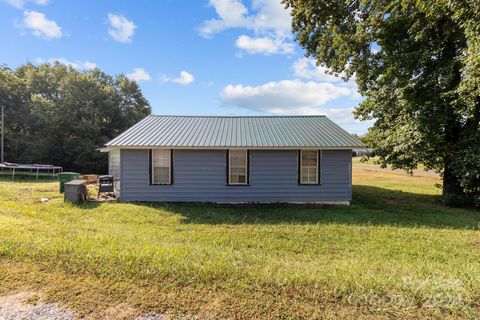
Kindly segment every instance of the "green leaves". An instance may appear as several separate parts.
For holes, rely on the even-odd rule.
[[[80,72],[70,67],[57,63],[53,65],[46,64],[38,66],[27,64],[13,70],[6,68],[0,69],[0,102],[5,106],[6,114],[6,160],[12,162],[39,163],[48,163],[62,166],[66,169],[84,172],[105,172],[107,164],[106,155],[95,150],[151,112],[148,101],[144,98],[137,84],[122,76],[112,77],[97,69],[90,71]]]
[[[305,49],[307,55],[314,57],[318,64],[325,65],[338,72],[346,70],[348,75],[354,75],[360,92],[366,99],[356,109],[355,116],[361,120],[376,119],[375,125],[369,130],[367,139],[383,163],[407,170],[411,170],[421,163],[434,170],[450,176],[444,180],[451,184],[449,188],[444,185],[444,191],[480,193],[480,183],[479,177],[480,137],[480,7],[476,1],[416,0],[403,0],[388,2],[381,0],[338,1],[328,0],[283,0],[292,10],[293,19],[292,26],[296,38]]]

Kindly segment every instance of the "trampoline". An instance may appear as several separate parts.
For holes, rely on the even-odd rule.
[[[36,174],[36,179],[38,180],[40,172],[45,172],[50,175],[50,171],[53,177],[60,172],[63,172],[63,168],[59,166],[50,165],[42,164],[20,164],[4,162],[0,164],[0,170],[4,170],[6,169],[11,171],[11,176],[13,181],[16,172],[30,172]]]

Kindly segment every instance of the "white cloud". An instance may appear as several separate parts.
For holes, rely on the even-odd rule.
[[[88,61],[84,61],[81,65],[83,69],[89,70],[97,68],[97,65],[95,63]]]
[[[279,0],[253,0],[251,8],[254,13],[250,14],[248,9],[241,0],[210,0],[209,5],[215,8],[218,18],[210,19],[203,22],[199,29],[200,35],[207,38],[212,36],[217,33],[230,28],[244,28],[250,30],[254,33],[254,37],[242,36],[237,39],[237,47],[251,53],[271,54],[272,49],[277,53],[291,53],[293,50],[293,45],[290,40],[291,21],[290,10],[285,9]]]
[[[194,76],[190,73],[184,70],[180,72],[179,76],[175,78],[171,78],[165,75],[162,75],[159,79],[163,82],[169,82],[185,85],[191,84],[194,80]]]
[[[352,95],[352,92],[350,88],[329,83],[305,82],[298,80],[284,80],[277,82],[270,82],[257,87],[238,85],[229,85],[224,88],[220,95],[220,99],[226,104],[256,111],[277,114],[288,114],[302,112],[306,112],[311,113],[313,109],[339,97]]]
[[[132,73],[127,74],[126,77],[130,79],[138,82],[139,81],[147,81],[151,80],[150,74],[142,68],[134,68]]]
[[[214,34],[229,28],[238,27],[246,27],[248,23],[246,16],[248,11],[241,1],[237,0],[210,0],[209,3],[210,6],[214,7],[219,19],[211,19],[204,21],[199,30],[200,34],[205,37],[208,37]]]
[[[269,30],[273,29],[277,34],[280,33],[289,34],[291,31],[291,24],[292,18],[290,14],[292,9],[285,9],[284,5],[282,5],[280,0],[254,0],[252,5],[254,9],[258,10],[257,14],[253,17],[254,25],[255,30]]]
[[[361,122],[354,119],[353,112],[354,106],[336,107],[325,107],[326,103],[342,98],[346,98],[355,99],[357,94],[354,87],[348,84],[322,83],[311,81],[297,80],[284,80],[276,82],[269,82],[259,86],[230,85],[226,86],[220,94],[220,101],[227,106],[242,108],[261,113],[280,115],[325,115],[338,124],[347,125],[357,124]]]
[[[294,75],[300,78],[323,81],[332,82],[339,82],[344,80],[340,77],[344,74],[341,73],[339,77],[333,76],[335,75],[328,73],[331,71],[327,68],[322,66],[316,66],[315,62],[311,59],[305,58],[299,58],[294,62],[293,67]]]
[[[346,124],[360,123],[360,121],[355,119],[353,114],[354,108],[352,107],[347,107],[345,108],[326,108],[322,110],[322,114],[326,115],[327,117],[336,123],[341,125]]]
[[[205,37],[209,37],[214,34],[230,28],[245,28],[253,30],[257,33],[262,33],[273,32],[276,34],[284,33],[285,34],[290,32],[291,22],[290,9],[285,9],[280,0],[253,0],[252,5],[252,9],[257,13],[249,15],[247,9],[241,0],[210,0],[208,4],[214,8],[219,18],[205,20],[199,29],[200,34]]]
[[[5,0],[3,1],[10,5],[19,9],[23,9],[26,3],[29,2],[33,3],[37,5],[47,5],[49,1],[47,0]]]
[[[173,82],[183,85],[186,85],[192,83],[194,80],[194,76],[190,73],[186,71],[181,71],[179,77],[173,79]]]
[[[311,59],[305,58],[298,58],[294,63],[292,67],[295,76],[300,78],[319,81],[337,83],[343,83],[347,86],[352,90],[351,98],[355,100],[361,99],[362,97],[358,91],[358,88],[355,81],[355,74],[346,82],[341,78],[345,76],[345,73],[340,73],[338,77],[330,73],[330,69],[322,66],[316,66],[315,62]]]
[[[54,21],[49,19],[42,13],[28,10],[24,12],[23,26],[29,29],[31,29],[33,34],[38,37],[49,39],[56,38],[60,38],[62,35],[62,30],[60,26]]]
[[[246,35],[241,35],[236,41],[236,46],[241,49],[245,50],[247,53],[254,54],[263,54],[268,55],[282,53],[293,53],[293,44],[283,42],[283,39],[274,40],[274,39],[267,37],[260,37],[252,38]]]
[[[127,43],[131,42],[136,28],[138,27],[131,21],[122,16],[109,13],[108,16],[109,24],[110,26],[108,31],[111,37],[118,42]]]
[[[59,58],[51,58],[47,59],[41,58],[36,58],[35,61],[40,64],[45,63],[53,64],[56,62],[58,62],[65,65],[70,66],[78,70],[90,70],[96,68],[97,66],[96,64],[90,61],[82,61],[78,60],[72,61],[61,57]]]

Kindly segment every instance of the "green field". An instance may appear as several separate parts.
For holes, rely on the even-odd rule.
[[[379,166],[378,161],[379,163],[379,158],[375,157],[374,157],[367,159],[360,156],[358,157],[353,157],[352,159],[352,163],[355,167],[355,165],[366,166],[364,165],[374,166],[378,168]],[[424,165],[423,164],[419,164],[417,168],[415,169],[424,171],[426,169]],[[387,168],[391,168],[390,164],[389,166],[388,164]]]
[[[480,211],[445,208],[437,203],[438,190],[433,184],[440,182],[435,175],[410,176],[403,173],[362,169],[354,169],[353,201],[350,207],[280,205],[272,206],[157,205],[112,203],[78,205],[64,204],[55,182],[0,181],[0,296],[18,290],[31,290],[43,293],[44,299],[66,305],[81,315],[97,318],[127,318],[147,312],[163,313],[175,317],[223,318],[308,319],[314,318],[349,319],[375,319],[480,318]],[[48,202],[42,203],[39,198],[50,198]]]

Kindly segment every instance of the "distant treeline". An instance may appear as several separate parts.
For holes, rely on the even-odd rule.
[[[21,163],[42,163],[63,166],[65,170],[72,170],[84,173],[105,173],[107,169],[107,154],[95,150],[150,113],[151,109],[136,82],[130,80],[123,75],[113,77],[97,69],[81,72],[71,67],[57,63],[53,65],[45,64],[38,66],[26,64],[13,70],[5,66],[0,67],[0,105],[5,106],[5,161]]]

